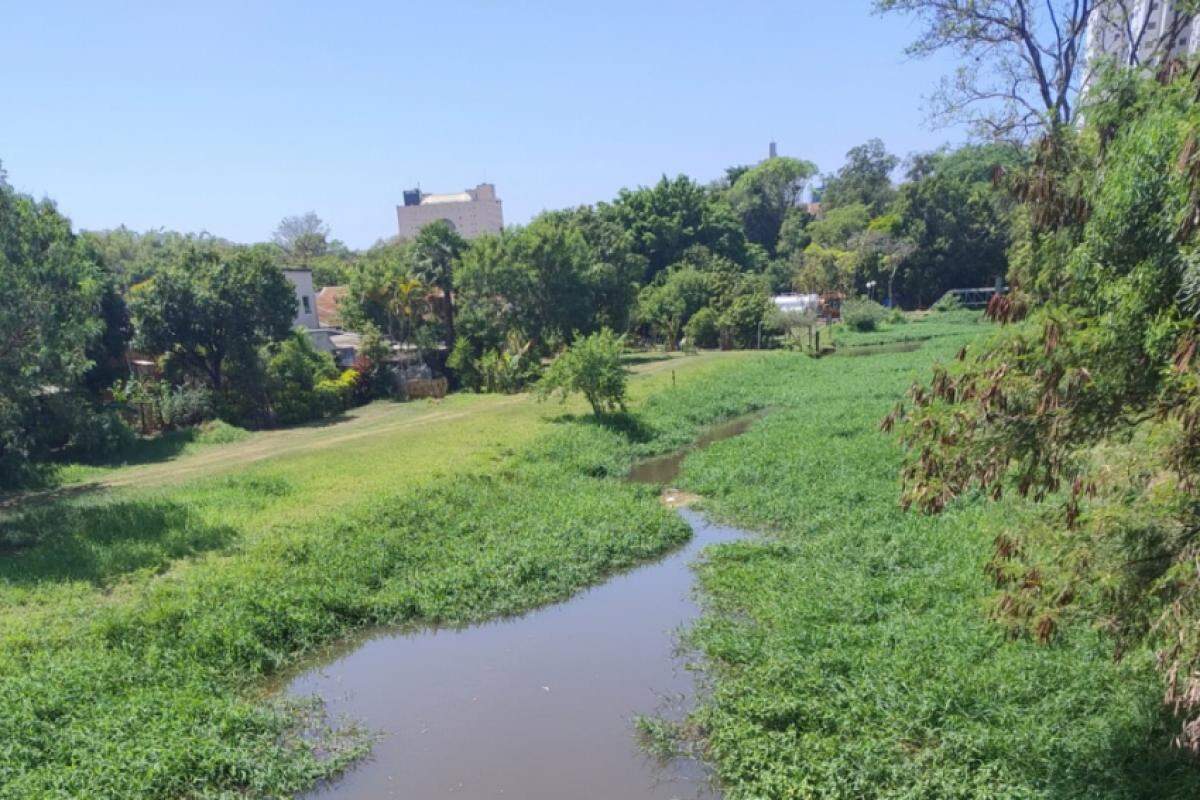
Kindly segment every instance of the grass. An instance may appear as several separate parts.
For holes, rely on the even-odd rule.
[[[695,436],[701,425],[752,407],[748,393],[713,379],[718,371],[757,356],[731,354],[672,360],[669,371],[649,364],[632,385],[636,415],[597,423],[575,406],[539,405],[524,397],[461,396],[432,407],[386,407],[367,416],[359,429],[299,431],[262,457],[260,435],[127,471],[169,477],[145,489],[113,489],[32,505],[0,523],[0,797],[278,797],[295,793],[362,754],[367,741],[355,736],[328,737],[314,709],[262,700],[264,681],[356,628],[379,624],[464,623],[522,611],[557,599],[683,542],[687,527],[658,503],[654,491],[618,479],[637,456],[671,449]],[[107,474],[112,486],[122,486],[120,469]]]
[[[925,376],[933,358],[949,359],[969,339],[972,322],[953,333],[944,319],[905,325],[899,332],[911,336],[928,326],[940,332],[917,352],[818,361],[791,355],[739,369],[740,377],[774,412],[744,436],[720,443],[686,460],[680,488],[700,494],[710,515],[767,535],[712,550],[700,569],[707,611],[689,637],[707,664],[711,693],[693,719],[730,800],[778,798],[1190,798],[1200,796],[1200,769],[1169,749],[1169,731],[1158,702],[1162,692],[1148,653],[1133,653],[1115,664],[1111,644],[1091,630],[1078,630],[1051,648],[1007,640],[987,618],[988,585],[983,570],[996,531],[1029,511],[1017,502],[997,506],[972,498],[933,518],[897,508],[899,449],[876,426],[915,375]]]
[[[1085,631],[1050,649],[1005,641],[985,617],[983,567],[996,515],[1022,512],[969,501],[934,519],[897,510],[896,445],[874,428],[907,384],[980,331],[976,323],[932,319],[896,327],[905,336],[930,334],[919,351],[820,361],[792,353],[707,354],[639,364],[629,415],[597,423],[577,405],[538,405],[526,397],[454,396],[441,403],[375,404],[338,424],[259,434],[93,475],[91,491],[19,507],[0,523],[0,797],[224,798],[290,796],[363,754],[370,740],[361,732],[329,733],[317,706],[264,700],[264,686],[324,646],[366,625],[464,623],[510,614],[555,600],[683,542],[688,530],[647,488],[619,480],[634,459],[686,445],[708,423],[769,405],[771,413],[744,437],[721,442],[685,461],[684,487],[702,493],[709,512],[769,535],[713,550],[701,571],[707,613],[690,637],[708,664],[712,692],[689,725],[673,729],[642,720],[641,734],[664,754],[682,747],[678,734],[698,730],[730,798],[926,798],[1191,797],[1200,794],[1198,772],[1170,755],[1157,703],[1158,685],[1144,654],[1114,665],[1106,642]]]

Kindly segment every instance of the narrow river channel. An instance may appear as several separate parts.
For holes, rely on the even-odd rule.
[[[310,795],[315,798],[516,798],[523,800],[712,800],[719,797],[701,763],[679,758],[665,765],[640,750],[633,722],[640,713],[678,718],[692,705],[694,682],[677,650],[677,632],[697,616],[690,565],[706,546],[743,537],[740,530],[708,524],[698,513],[679,510],[695,533],[687,545],[661,559],[621,574],[566,601],[513,618],[460,629],[437,629],[376,635],[290,682],[289,694],[322,696],[332,717],[349,717],[382,734],[370,758]],[[682,456],[649,463],[630,479],[663,484],[675,478]],[[742,433],[753,420],[744,418],[712,431],[698,445]]]

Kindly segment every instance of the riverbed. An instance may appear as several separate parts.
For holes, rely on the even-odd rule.
[[[518,617],[462,628],[380,633],[359,641],[288,684],[289,694],[322,697],[333,720],[350,719],[380,734],[370,757],[341,777],[317,788],[310,796],[324,800],[393,797],[421,798],[519,798],[523,800],[715,800],[721,796],[702,763],[682,756],[665,763],[645,753],[636,736],[635,721],[640,714],[680,720],[693,705],[696,681],[678,647],[678,632],[696,618],[691,565],[706,547],[744,537],[744,531],[708,523],[700,514],[684,507],[679,512],[694,531],[688,544],[658,560],[620,574],[565,601]],[[636,467],[629,479],[664,485],[675,479],[686,451]],[[696,443],[700,447],[744,432],[757,417],[738,419],[712,430]]]

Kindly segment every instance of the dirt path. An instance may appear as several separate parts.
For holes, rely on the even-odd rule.
[[[420,403],[396,403],[378,402],[351,412],[348,419],[331,423],[255,433],[246,441],[211,446],[164,461],[119,468],[91,479],[49,491],[16,496],[0,500],[0,509],[12,510],[16,507],[71,495],[132,487],[145,488],[174,483],[232,470],[269,459],[322,451],[407,430],[447,424],[462,424],[512,408],[538,402],[530,394],[507,395],[452,395],[444,401]],[[688,370],[720,358],[721,354],[708,353],[693,357],[674,356],[633,366],[634,381],[672,369]]]

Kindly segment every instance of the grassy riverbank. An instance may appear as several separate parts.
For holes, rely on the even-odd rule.
[[[472,622],[550,602],[683,541],[688,531],[649,489],[619,480],[635,458],[678,448],[713,421],[769,405],[772,413],[742,438],[722,442],[686,461],[684,481],[716,515],[771,534],[716,551],[701,573],[710,609],[694,638],[712,668],[713,695],[697,716],[730,799],[820,797],[962,798],[1181,797],[1200,794],[1196,770],[1169,756],[1157,705],[1158,685],[1142,655],[1115,666],[1105,642],[1084,632],[1051,649],[1005,642],[986,619],[983,568],[996,515],[1022,511],[967,502],[937,519],[902,513],[896,508],[898,450],[876,423],[913,378],[981,332],[971,320],[930,319],[871,334],[844,334],[839,343],[887,344],[889,334],[919,343],[916,351],[814,359],[791,353],[708,354],[638,365],[631,416],[601,426],[577,406],[538,405],[527,397],[459,396],[441,405],[373,406],[340,425],[269,434],[186,450],[179,458],[90,473],[78,496],[36,503],[0,522],[0,797],[274,797],[291,795],[363,752],[364,738],[304,736],[320,715],[262,700],[265,682],[331,641],[365,625]]]
[[[190,453],[176,462],[132,467],[153,489],[123,489],[121,469],[104,475],[109,484],[70,499],[38,503],[0,524],[0,791],[1,797],[269,797],[290,795],[362,752],[362,738],[322,741],[303,734],[304,714],[260,699],[263,680],[352,629],[375,624],[468,623],[559,599],[611,572],[662,552],[687,538],[686,526],[658,504],[654,491],[617,479],[639,455],[673,449],[693,437],[701,425],[748,409],[754,400],[719,376],[757,354],[711,354],[641,366],[633,384],[635,417],[604,427],[581,415],[577,406],[538,405],[527,397],[458,397],[438,408],[401,408],[412,420],[313,431],[311,447],[300,447],[295,433],[271,456],[262,455],[262,437]]]
[[[878,433],[878,423],[916,374],[925,376],[934,357],[949,359],[967,338],[950,335],[936,318],[940,333],[917,352],[746,366],[739,377],[775,410],[745,436],[721,443],[686,460],[682,488],[704,495],[709,514],[767,534],[762,538],[719,548],[700,570],[709,610],[691,637],[711,668],[712,695],[696,718],[729,800],[780,798],[1123,798],[1192,798],[1200,796],[1200,769],[1173,754],[1159,705],[1161,689],[1148,653],[1133,653],[1116,665],[1110,643],[1088,631],[1077,631],[1052,648],[1008,641],[987,619],[988,583],[983,571],[996,530],[1026,512],[1019,503],[962,502],[939,518],[903,512],[897,507],[899,450],[892,438]],[[893,331],[906,338],[922,334],[920,325]],[[887,335],[860,337],[877,344]]]

